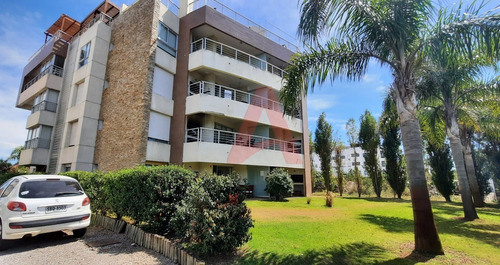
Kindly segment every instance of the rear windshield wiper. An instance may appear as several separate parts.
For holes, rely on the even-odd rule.
[[[80,195],[84,193],[81,191],[74,191],[72,192],[58,192],[54,195],[57,196],[72,195]]]

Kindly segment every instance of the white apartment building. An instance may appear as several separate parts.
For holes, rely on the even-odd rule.
[[[365,159],[364,155],[366,152],[360,147],[355,147],[355,149],[351,147],[346,147],[342,152],[342,170],[345,174],[351,170],[354,170],[355,163],[354,160],[355,154],[356,152],[356,157],[358,168],[363,176],[367,177],[368,175],[364,167],[365,163]],[[385,169],[386,163],[385,158],[380,148],[378,148],[377,153],[378,161],[381,169]],[[312,156],[313,160],[313,165],[316,171],[321,171],[320,164],[319,156],[314,152]],[[332,154],[331,162],[332,164],[332,168],[336,174],[334,158],[335,154]]]
[[[73,170],[97,170],[106,171],[145,165],[179,164],[200,173],[205,172],[222,174],[236,172],[254,187],[254,196],[265,196],[265,177],[273,168],[283,167],[293,176],[295,196],[308,196],[311,192],[306,100],[302,100],[302,108],[299,115],[283,115],[282,106],[278,101],[285,69],[296,49],[292,44],[216,0],[205,1],[181,0],[175,3],[169,0],[138,0],[129,6],[119,7],[105,0],[80,22],[64,14],[47,29],[45,43],[30,59],[25,68],[16,106],[32,112],[27,122],[28,137],[20,161],[21,165],[30,166],[33,170],[55,173]]]

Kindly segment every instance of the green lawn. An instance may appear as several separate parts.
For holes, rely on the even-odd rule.
[[[324,197],[312,197],[311,205],[306,205],[306,198],[293,198],[286,202],[274,202],[263,200],[251,200],[247,201],[256,225],[251,231],[254,238],[241,249],[242,257],[235,262],[241,264],[412,264],[421,263],[430,264],[500,264],[500,208],[495,204],[478,210],[479,220],[468,222],[462,220],[462,209],[460,203],[447,203],[439,201],[432,202],[438,229],[446,255],[433,257],[413,253],[413,231],[412,208],[409,200],[343,197],[335,197],[333,209],[324,206]]]

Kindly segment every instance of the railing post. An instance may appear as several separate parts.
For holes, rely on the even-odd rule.
[[[198,142],[200,142],[202,141],[203,128],[199,128],[198,126],[197,130],[198,140],[197,138]]]

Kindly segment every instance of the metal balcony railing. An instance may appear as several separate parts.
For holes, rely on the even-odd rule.
[[[237,12],[229,7],[223,4],[216,0],[196,0],[189,4],[193,11],[200,8],[204,6],[208,6],[247,27],[251,28],[255,28],[257,32],[261,33],[263,35],[267,38],[287,48],[294,51],[298,51],[298,46],[291,42],[276,34],[269,30]]]
[[[285,72],[284,70],[267,62],[264,60],[232,47],[216,41],[207,38],[203,38],[198,40],[191,43],[191,53],[195,52],[202,49],[205,50],[209,50],[217,53],[221,55],[226,56],[251,65],[255,67],[271,73],[280,77],[283,77]]]
[[[170,11],[177,16],[178,16],[179,11],[179,7],[171,0],[161,0],[161,1],[167,8]]]
[[[50,44],[59,39],[67,43],[71,40],[72,36],[64,32],[65,31],[58,30],[57,32],[45,41],[44,45],[43,45],[28,59],[28,63],[29,62],[42,51],[44,47]]]
[[[222,98],[240,102],[264,108],[283,113],[283,105],[277,101],[272,100],[264,97],[246,92],[232,88],[223,86],[216,84],[204,81],[200,81],[189,85],[189,96],[193,95],[200,94],[210,95]],[[300,119],[300,114],[298,113],[293,117]]]
[[[50,147],[50,139],[34,138],[30,140],[27,140],[25,143],[24,149],[34,149],[38,148],[49,149]]]
[[[32,113],[34,113],[38,111],[45,111],[56,112],[57,108],[57,103],[44,100],[45,101],[42,101],[32,107]]]
[[[31,86],[40,79],[44,76],[48,74],[52,74],[57,76],[62,77],[63,73],[63,68],[55,65],[51,65],[42,71],[36,76],[24,85],[22,90],[21,92],[25,91],[25,90]]]
[[[186,142],[205,142],[221,144],[244,146],[249,147],[263,149],[286,152],[301,154],[302,152],[302,142],[292,142],[260,136],[245,134],[219,130],[216,129],[199,127],[197,128],[188,129],[186,133]]]
[[[108,25],[113,21],[113,18],[110,16],[104,13],[101,12],[95,16],[90,22],[84,25],[84,27],[82,27],[78,33],[73,36],[71,42],[74,38],[75,39],[81,35],[85,32],[95,24],[100,21],[101,21]]]

